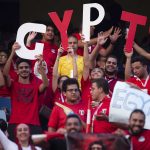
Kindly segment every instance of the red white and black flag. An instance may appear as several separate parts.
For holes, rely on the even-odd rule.
[[[129,141],[124,137],[122,136],[118,136],[110,134],[89,134],[77,133],[67,134],[67,150],[92,150],[98,148],[96,149],[105,150],[129,150],[131,149]]]

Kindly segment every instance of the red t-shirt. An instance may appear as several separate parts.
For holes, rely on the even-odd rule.
[[[10,96],[9,89],[8,90],[7,86],[4,86],[0,88],[0,97],[9,97]]]
[[[146,80],[144,79],[140,79],[137,77],[132,77],[127,80],[127,82],[133,83],[143,90],[144,91],[149,94],[150,96],[150,77],[148,76]],[[145,90],[146,90],[147,91],[145,91]]]
[[[58,88],[57,88],[54,94],[53,102],[55,103],[56,102],[64,103],[65,101],[65,95],[64,97],[63,92],[62,94]]]
[[[48,126],[56,129],[56,130],[60,128],[64,128],[67,115],[66,117],[66,113],[65,115],[63,108],[59,107],[60,106],[55,105],[52,111],[51,115],[49,119]],[[85,123],[86,119],[86,110],[87,110],[85,106],[82,102],[77,103],[79,104],[73,104],[73,105],[66,103],[59,103],[71,109],[73,112],[74,113],[78,115],[79,115],[79,116]]]
[[[110,78],[107,76],[105,76],[105,79],[108,81],[109,85],[109,96],[112,97],[113,92],[115,85],[117,81],[121,81],[116,77],[112,78]]]
[[[38,41],[38,43],[42,43],[44,44],[43,53],[43,59],[46,61],[48,69],[48,73],[47,75],[49,79],[52,79],[52,72],[53,68],[57,55],[58,47],[54,44],[49,43],[51,42],[46,42]],[[31,44],[31,45],[29,49],[34,50],[35,46],[35,43]],[[33,66],[31,67],[34,67],[35,61],[33,61],[32,64]]]
[[[91,82],[89,78],[85,81],[83,78],[82,76],[81,83],[82,97],[82,99],[87,105],[89,97],[91,100],[91,93],[90,95],[91,87]]]
[[[12,108],[11,111],[10,122],[8,123],[17,123],[15,124],[23,123],[35,125],[40,125],[39,120],[38,114],[39,116],[38,110],[39,106],[38,99],[38,91],[39,85],[41,81],[40,82],[37,78],[33,78],[35,79],[32,79],[30,84],[23,84],[16,81],[12,81],[11,88],[10,86],[11,100],[11,104]]]
[[[139,134],[135,136],[133,135],[130,136],[133,148],[133,150],[150,150],[150,130],[142,130],[144,131]]]
[[[92,116],[93,116],[92,119],[93,129],[93,133],[110,133],[114,132],[117,128],[116,126],[105,120],[96,120],[93,115],[95,115],[99,115],[101,112],[107,114],[105,115],[109,116],[109,110],[110,102],[110,98],[109,98],[106,96],[102,101],[99,106],[98,105],[95,109],[94,107],[92,111]]]
[[[78,47],[77,54],[81,56],[83,56],[84,48]],[[79,33],[74,33],[73,35],[79,40],[81,40],[81,37]],[[93,46],[90,46],[88,50],[89,52],[90,55],[91,53],[95,47],[95,45],[91,45]]]
[[[54,94],[53,96],[52,88],[51,84],[52,86],[52,84],[50,80],[49,79],[49,84],[48,88],[46,88],[44,92],[39,95],[39,99],[40,109],[42,105],[45,105],[51,109],[52,109],[54,105],[53,100]],[[42,83],[42,80],[41,81]]]

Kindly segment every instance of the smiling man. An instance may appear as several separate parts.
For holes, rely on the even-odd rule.
[[[129,120],[129,134],[131,141],[131,142],[133,146],[133,150],[149,150],[150,148],[150,130],[148,130],[144,129],[145,121],[145,117],[146,117],[143,111],[139,109],[135,109],[131,114]]]
[[[134,57],[131,61],[131,57],[130,60],[129,65],[126,66],[126,70],[129,69],[131,69],[133,73],[133,76],[132,76],[126,81],[133,84],[145,92],[150,95],[150,77],[147,69],[148,67],[146,62],[145,59],[140,56],[136,56],[138,57]],[[130,76],[130,75],[131,74],[127,75]]]
[[[40,73],[42,77],[42,81],[37,79],[35,76],[31,75],[31,67],[30,62],[29,60],[21,59],[20,57],[16,63],[18,78],[19,79],[13,80],[9,77],[10,66],[13,58],[15,54],[15,51],[21,47],[18,43],[14,43],[10,57],[9,57],[7,62],[5,65],[3,73],[5,77],[6,81],[6,85],[9,88],[11,97],[11,104],[12,108],[8,129],[9,135],[12,140],[14,140],[14,132],[11,132],[16,128],[17,124],[24,123],[26,123],[31,129],[31,133],[37,134],[42,132],[40,125],[39,118],[39,111],[38,113],[39,103],[38,98],[39,94],[43,92],[48,86],[49,85],[47,77],[44,70],[40,64],[39,67],[39,73]]]
[[[109,85],[109,95],[112,96],[114,88],[115,85],[118,80],[119,80],[117,76],[118,68],[117,62],[118,64],[117,59],[117,57],[113,55],[109,55],[111,56],[108,56],[105,64],[105,79],[108,81]]]

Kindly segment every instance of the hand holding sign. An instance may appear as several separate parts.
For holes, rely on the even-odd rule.
[[[16,53],[16,51],[20,49],[22,47],[17,43],[19,42],[15,42],[12,46],[11,56],[13,57]]]
[[[25,59],[29,59],[34,60],[36,59],[35,56],[43,53],[43,47],[44,45],[40,43],[36,43],[35,48],[35,50],[31,50],[27,49],[25,45],[24,44],[24,38],[27,33],[33,31],[43,33],[47,32],[46,31],[46,26],[42,24],[28,23],[24,23],[26,24],[21,25],[18,30],[17,35],[16,42],[18,42],[21,46],[21,48],[17,51],[16,52],[18,56]]]
[[[126,57],[127,58],[131,58],[133,54],[133,49],[130,51],[128,53],[124,47],[124,53]]]
[[[121,20],[127,21],[130,22],[129,32],[128,35],[125,47],[127,52],[130,52],[131,51],[134,39],[137,25],[139,24],[141,25],[145,25],[147,20],[147,17],[131,13],[124,11],[123,11],[121,16]]]
[[[144,92],[140,90],[134,89],[136,88],[131,88],[127,83],[118,81],[115,86],[113,94],[110,105],[109,114],[109,121],[111,122],[128,123],[128,120],[131,113],[134,109],[140,109],[144,111],[146,118],[145,128],[148,129],[150,129],[150,123],[149,125],[150,119],[150,96]]]
[[[37,33],[38,32],[31,31],[33,32],[30,32],[27,38],[26,46],[30,47],[31,45],[31,41],[36,37]]]

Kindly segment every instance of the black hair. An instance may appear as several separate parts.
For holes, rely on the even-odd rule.
[[[77,37],[75,35],[71,34],[72,35],[68,36],[68,39],[72,37],[73,38],[74,38],[78,41]]]
[[[66,123],[67,121],[67,120],[71,118],[75,118],[78,119],[78,120],[81,126],[82,124],[82,122],[80,118],[77,114],[73,113],[72,113],[68,115],[67,114]]]
[[[96,83],[96,84],[98,88],[102,88],[105,94],[109,94],[109,86],[108,81],[103,78],[97,78],[99,79],[94,79],[93,78],[92,83]]]
[[[59,84],[60,82],[62,77],[63,79],[63,77],[70,78],[66,75],[63,75],[59,77],[58,80],[58,86]]]
[[[8,126],[5,120],[4,119],[0,119],[0,128],[4,133],[6,131]]]
[[[30,60],[19,58],[16,62],[16,66],[18,69],[19,64],[23,62],[27,63],[31,68],[31,64]]]
[[[76,84],[79,90],[79,85],[78,81],[74,78],[70,78],[66,80],[65,80],[62,85],[62,91],[65,92],[67,91],[67,87],[70,85]]]
[[[97,141],[95,141],[90,144],[88,150],[92,150],[92,146],[96,144],[97,145],[98,145],[102,146],[102,150],[106,150],[105,146],[101,140]]]
[[[8,52],[6,50],[0,49],[0,53],[2,53],[2,52],[6,54],[8,57]]]
[[[117,59],[116,60],[118,64],[118,60],[116,56],[114,55],[108,55],[106,59],[106,63],[108,59],[111,58]]]
[[[144,121],[145,119],[145,112],[144,114],[143,110],[139,109],[134,109],[131,113],[129,119],[131,118],[134,113],[139,113],[143,115],[144,117]]]
[[[1,44],[0,47],[0,54],[2,52],[6,54],[8,58],[9,55],[9,52],[7,48],[6,50],[6,46],[3,44]]]
[[[47,28],[49,26],[53,28],[55,31],[55,25],[52,21],[48,20],[50,21],[42,20],[37,20],[33,22],[41,24],[44,24]]]
[[[141,56],[137,56],[133,58],[132,57],[131,64],[136,62],[140,62],[143,66],[147,65],[147,64],[146,60],[142,57]]]

